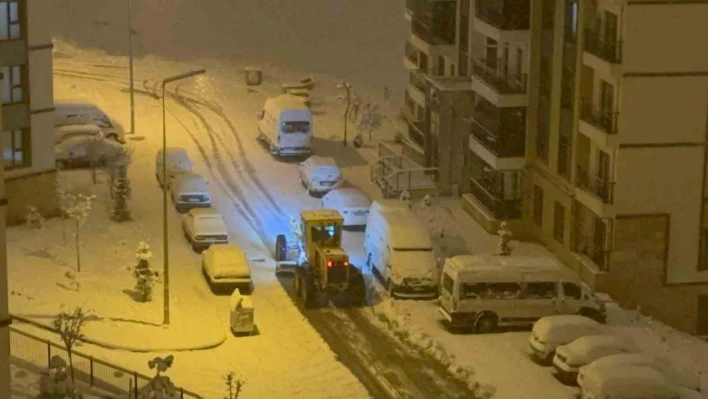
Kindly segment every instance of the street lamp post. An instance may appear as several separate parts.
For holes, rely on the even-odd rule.
[[[162,81],[162,122],[163,128],[162,167],[163,209],[163,248],[164,252],[163,257],[163,303],[164,307],[163,320],[163,324],[167,326],[170,322],[169,293],[169,259],[168,236],[168,224],[167,213],[168,207],[167,194],[168,186],[167,163],[166,151],[167,147],[166,132],[166,118],[165,95],[165,85],[172,82],[189,78],[198,75],[204,74],[206,71],[202,69],[189,72],[167,78]]]
[[[343,145],[347,147],[347,128],[348,114],[350,109],[351,99],[351,91],[352,85],[346,82],[340,82],[337,87],[340,88],[345,88],[347,96],[346,99],[347,103],[346,108],[344,114],[344,132]]]
[[[133,34],[132,29],[132,0],[127,0],[128,6],[128,25],[129,62],[130,96],[130,133],[135,134],[135,120],[134,97],[134,86],[133,63],[133,49],[132,38]]]

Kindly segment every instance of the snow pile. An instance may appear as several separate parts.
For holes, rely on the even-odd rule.
[[[476,380],[474,370],[461,364],[454,355],[448,354],[441,344],[420,328],[416,326],[410,315],[404,310],[397,306],[398,301],[385,297],[375,308],[376,316],[396,337],[420,350],[438,361],[446,367],[450,373],[460,380],[466,382],[470,390],[479,398],[492,398],[497,390],[492,385],[482,385]]]

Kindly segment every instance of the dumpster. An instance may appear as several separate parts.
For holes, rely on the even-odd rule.
[[[255,67],[245,67],[244,69],[246,80],[246,84],[250,86],[256,85],[260,85],[262,82],[262,69]]]
[[[250,296],[244,296],[241,294],[239,289],[235,289],[230,298],[230,324],[232,332],[236,335],[249,335],[253,334],[255,328],[254,321],[254,310]]]

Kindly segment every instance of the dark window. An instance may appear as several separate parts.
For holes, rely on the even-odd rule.
[[[572,283],[564,282],[563,285],[563,293],[564,297],[574,299],[578,299],[576,300],[582,299],[582,288],[576,284]]]
[[[26,68],[23,66],[6,66],[2,68],[2,74],[3,78],[1,84],[2,104],[22,103],[25,99],[24,93],[25,81],[25,74]]]
[[[544,200],[543,191],[539,186],[534,186],[533,191],[533,221],[537,226],[542,227],[543,223],[543,206]]]
[[[565,0],[564,33],[565,41],[569,42],[576,43],[577,39],[578,19],[578,5],[577,0]]]
[[[0,41],[9,40],[17,40],[22,38],[21,19],[22,10],[18,1],[14,0],[12,1],[4,1],[0,2]]]
[[[13,130],[4,131],[2,140],[4,159],[4,166],[6,170],[30,166],[30,133],[28,129],[17,129]]]
[[[282,133],[305,133],[309,132],[310,128],[310,122],[296,122],[293,121],[289,122],[282,122]]]
[[[437,75],[440,76],[444,76],[445,74],[445,61],[444,57],[440,56],[438,57],[437,70]]]
[[[480,298],[487,297],[489,293],[489,290],[486,283],[462,283],[460,286],[460,299],[476,298]]]
[[[559,203],[555,201],[554,208],[554,223],[553,236],[555,240],[561,243],[565,242],[564,241],[565,223],[565,208]]]
[[[487,286],[489,290],[488,295],[488,299],[512,299],[516,298],[520,295],[521,291],[521,286],[519,283],[506,282],[502,283],[488,283]]]
[[[444,274],[443,276],[442,283],[443,289],[450,294],[453,294],[454,285],[454,281],[448,274]]]
[[[533,282],[531,283],[527,283],[524,292],[524,298],[529,299],[552,299],[557,297],[557,286],[555,282]]]

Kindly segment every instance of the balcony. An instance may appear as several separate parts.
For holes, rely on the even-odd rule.
[[[417,145],[421,148],[425,148],[425,126],[424,122],[420,121],[416,121],[408,120],[408,137]]]
[[[525,136],[524,132],[516,132],[510,136],[498,135],[494,133],[473,117],[471,120],[471,133],[475,140],[478,142],[490,152],[497,157],[502,158],[523,157],[525,154]]]
[[[611,64],[620,64],[622,59],[622,41],[611,41],[607,40],[601,35],[599,31],[591,29],[584,29],[584,50],[589,53]]]
[[[605,147],[615,147],[618,142],[617,136],[618,130],[618,119],[619,113],[614,111],[607,110],[606,108],[594,106],[592,99],[582,98],[579,111],[579,123],[578,130],[593,141]]]
[[[406,42],[405,49],[404,62],[404,66],[409,70],[417,69],[419,67],[420,57],[420,51],[414,46],[410,42]]]
[[[581,254],[592,261],[599,271],[604,272],[608,271],[610,264],[610,257],[611,251],[603,248],[603,246],[596,244],[590,235],[583,235],[578,233],[576,240],[576,245],[575,249],[576,253]]]
[[[437,89],[448,92],[458,91],[456,92],[467,91],[472,91],[472,81],[470,77],[466,76],[425,76],[426,80],[433,86]]]
[[[450,31],[446,29],[437,29],[425,23],[418,19],[414,18],[411,22],[411,32],[429,46],[455,46],[455,37],[454,30]]]
[[[475,9],[477,18],[500,30],[528,30],[530,26],[530,0],[477,0]]]
[[[521,200],[501,200],[498,195],[493,194],[489,182],[474,180],[476,179],[470,179],[470,192],[481,205],[497,220],[508,220],[519,219],[521,216]]]
[[[610,182],[609,180],[602,178],[588,171],[587,168],[577,165],[577,172],[576,176],[577,186],[585,191],[590,193],[604,204],[612,204],[614,191],[614,182]]]
[[[502,70],[499,62],[490,62],[486,60],[474,60],[473,65],[473,90],[498,107],[524,107],[528,105],[527,84],[527,74],[512,74]]]
[[[409,81],[424,97],[427,92],[429,88],[429,82],[425,78],[424,74],[418,71],[410,71],[409,76]]]

